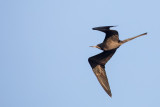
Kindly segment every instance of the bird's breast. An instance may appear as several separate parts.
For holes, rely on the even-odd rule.
[[[111,50],[119,47],[120,46],[118,41],[112,40],[107,40],[105,43],[103,48],[105,49],[103,50]]]

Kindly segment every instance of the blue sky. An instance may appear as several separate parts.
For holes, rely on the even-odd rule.
[[[0,51],[0,107],[81,107],[160,107],[159,97],[160,99],[160,71],[159,69],[160,65],[159,61],[160,49],[159,37],[160,19],[159,8],[160,0],[131,0],[133,1],[125,0],[73,0],[0,0]],[[106,70],[112,93],[112,99],[107,95],[98,82],[88,63],[88,57],[92,56],[101,52],[100,50],[88,47],[97,44],[103,41],[105,35],[102,32],[94,31],[90,28],[106,25],[118,25],[117,27],[113,28],[119,32],[119,36],[121,40],[143,33],[148,32],[148,35],[136,39],[121,46],[112,58],[106,65]]]

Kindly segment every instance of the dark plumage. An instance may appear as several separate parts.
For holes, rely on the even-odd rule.
[[[116,27],[114,26],[105,26],[101,27],[96,27],[92,29],[94,30],[98,30],[104,32],[106,34],[105,38],[103,42],[95,46],[90,46],[93,47],[103,50],[103,52],[97,55],[93,56],[88,59],[90,66],[91,64],[92,69],[101,85],[108,95],[111,97],[112,95],[109,84],[105,70],[105,65],[110,59],[114,54],[119,47],[123,44],[131,40],[141,36],[144,35],[148,34],[146,33],[144,33],[140,35],[124,40],[123,41],[119,40],[119,36],[117,31],[115,30],[110,30],[110,27]]]

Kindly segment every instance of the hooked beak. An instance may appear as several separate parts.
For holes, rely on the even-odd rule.
[[[88,46],[90,47],[97,48],[97,46]]]

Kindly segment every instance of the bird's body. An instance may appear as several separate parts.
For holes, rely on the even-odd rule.
[[[98,48],[105,51],[114,49],[119,47],[120,46],[119,41],[120,43],[118,32],[115,30],[109,30],[104,33],[106,33],[106,37],[105,37],[104,41],[96,46],[92,46]]]
[[[101,43],[102,47],[102,50],[107,51],[107,50],[111,50],[119,47],[119,40],[118,31],[117,34],[112,34],[114,35],[108,36],[106,34],[106,37],[102,44]],[[110,30],[110,32],[114,32],[116,31]]]
[[[148,34],[146,33],[127,39],[122,41],[120,39],[119,41],[119,36],[117,31],[115,30],[110,30],[110,27],[115,27],[113,26],[104,26],[102,27],[97,27],[92,29],[94,30],[98,30],[104,32],[106,34],[105,38],[103,42],[95,46],[90,46],[93,47],[103,50],[103,52],[97,55],[90,57],[88,60],[92,68],[92,69],[96,76],[98,80],[104,89],[110,97],[112,96],[109,84],[105,70],[105,65],[110,59],[114,54],[119,47],[123,44],[131,40],[141,36],[144,35]]]

